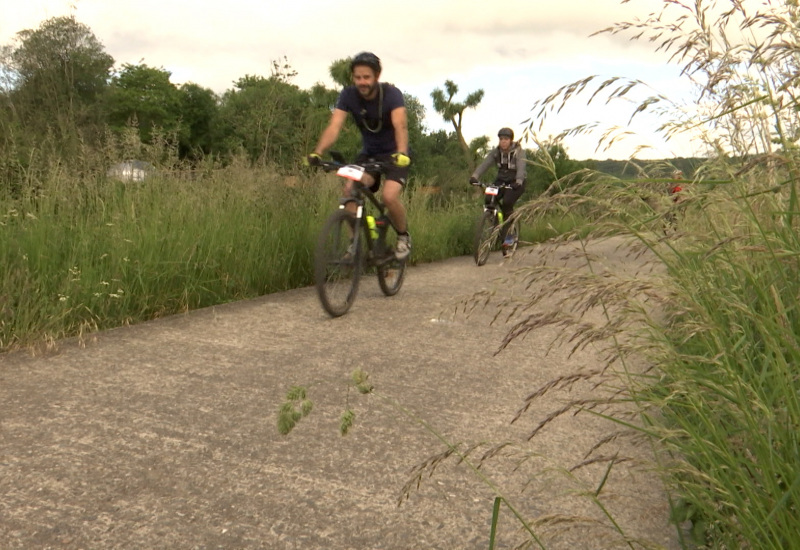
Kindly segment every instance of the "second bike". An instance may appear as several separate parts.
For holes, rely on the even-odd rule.
[[[490,184],[479,182],[472,184],[483,189],[485,199],[482,212],[476,223],[473,252],[474,260],[478,266],[483,266],[492,251],[501,248],[505,258],[510,258],[516,250],[519,242],[519,223],[515,216],[509,222],[507,234],[513,236],[510,243],[501,242],[501,227],[505,221],[501,207],[501,190],[511,188],[510,184]]]

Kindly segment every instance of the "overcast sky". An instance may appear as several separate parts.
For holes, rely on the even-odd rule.
[[[119,66],[141,63],[171,71],[173,83],[193,82],[222,93],[244,74],[270,76],[273,61],[283,61],[284,57],[298,74],[292,82],[304,89],[318,82],[335,87],[327,72],[331,62],[369,49],[381,57],[384,67],[382,79],[417,97],[427,108],[426,123],[429,129],[451,128],[433,110],[429,93],[450,78],[460,87],[459,100],[478,88],[486,92],[478,109],[465,112],[463,131],[468,140],[486,134],[495,143],[498,128],[509,125],[520,135],[534,103],[570,82],[593,75],[639,78],[667,96],[688,95],[688,82],[678,77],[679,67],[667,64],[666,55],[655,53],[652,43],[629,41],[627,36],[589,35],[614,23],[644,16],[661,4],[660,0],[560,0],[507,0],[493,4],[484,0],[406,0],[402,2],[370,2],[362,0],[229,0],[213,2],[206,0],[3,0],[0,4],[0,43],[9,44],[19,30],[34,29],[50,17],[71,15],[90,28]],[[594,150],[600,134],[585,139],[569,138],[564,142],[571,158],[627,158],[638,144],[649,144],[655,148],[643,157],[660,158],[701,154],[685,140],[665,143],[652,133],[658,121],[644,118],[636,128],[640,135],[622,142],[609,151]],[[585,99],[572,102],[542,130],[542,138],[576,124],[599,121],[605,125],[625,123],[633,109],[608,107],[602,101],[584,109]]]

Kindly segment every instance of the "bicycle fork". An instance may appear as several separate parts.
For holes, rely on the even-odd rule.
[[[493,205],[484,205],[483,209],[484,213],[488,212],[492,213],[496,220],[498,226],[502,225],[504,219],[502,211],[496,205],[492,204]]]
[[[484,212],[488,211],[493,213],[495,220],[495,226],[499,232],[498,240],[503,236],[503,242],[500,243],[504,247],[506,246],[505,242],[505,238],[513,228],[509,227],[505,232],[503,229],[504,220],[504,216],[502,211],[497,204],[493,204],[484,206]]]

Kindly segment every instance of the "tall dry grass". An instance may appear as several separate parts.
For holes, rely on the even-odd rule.
[[[254,166],[239,157],[225,167],[212,162],[186,170],[166,143],[145,146],[124,136],[118,141],[110,140],[106,150],[85,149],[70,167],[35,156],[22,184],[0,196],[0,352],[28,345],[51,345],[61,339],[217,304],[310,285],[313,247],[324,219],[337,207],[341,184],[335,176],[308,172],[285,175],[269,167]],[[454,196],[434,199],[414,185],[405,196],[415,248],[412,262],[424,262],[471,253],[473,224],[481,209],[480,198]],[[143,158],[157,169],[143,182],[126,182],[107,177],[109,166],[125,158]]]
[[[555,182],[550,191],[522,209],[527,220],[554,213],[576,213],[593,221],[589,234],[570,230],[551,243],[560,250],[569,247],[575,252],[522,272],[516,282],[529,292],[509,297],[479,294],[466,308],[497,307],[494,321],[510,323],[503,347],[548,327],[558,329],[558,341],[577,353],[588,347],[598,348],[605,361],[575,370],[532,390],[516,418],[525,419],[536,409],[538,420],[527,441],[514,444],[516,457],[504,467],[535,464],[537,439],[557,420],[603,418],[607,427],[574,463],[555,469],[601,512],[602,520],[529,511],[519,520],[538,534],[521,545],[541,546],[568,531],[592,537],[614,533],[597,547],[659,547],[658,542],[632,538],[633,526],[618,521],[606,484],[625,463],[641,463],[642,450],[648,457],[645,466],[658,472],[663,480],[679,544],[688,548],[800,548],[800,430],[800,316],[798,174],[800,123],[796,83],[800,68],[799,10],[796,2],[689,2],[665,0],[659,12],[602,30],[649,42],[669,56],[695,84],[696,95],[686,103],[652,93],[636,78],[590,77],[565,86],[533,107],[537,117],[528,129],[533,139],[542,119],[576,101],[627,100],[643,90],[631,116],[650,111],[662,117],[659,129],[669,140],[692,132],[707,160],[684,184],[678,202],[665,192],[672,182],[672,166],[641,166],[639,179],[628,182],[585,170],[577,180]],[[609,259],[596,254],[610,235],[625,244],[631,261],[609,267]],[[626,126],[601,130],[597,145],[601,149],[628,134]],[[540,484],[546,472],[533,466],[526,473],[525,491]],[[500,463],[505,443],[480,458]],[[561,139],[592,130],[590,124],[564,130]],[[605,465],[586,478],[575,474],[589,465]],[[505,493],[502,500],[513,503],[519,495]],[[632,271],[629,266],[644,263],[652,268]]]
[[[0,326],[0,348],[7,349],[36,342],[45,343],[99,329],[134,323],[173,313],[285,289],[309,282],[311,244],[314,238],[314,221],[298,223],[309,211],[322,210],[322,193],[301,193],[287,186],[285,179],[274,173],[232,166],[189,181],[165,173],[138,183],[111,181],[104,177],[88,178],[57,172],[40,184],[36,194],[4,202],[0,246],[3,268],[0,290],[3,317]]]

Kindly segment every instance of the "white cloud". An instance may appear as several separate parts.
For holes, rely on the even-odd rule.
[[[661,4],[660,0],[638,0],[623,4],[618,0],[571,0],[562,3],[539,0],[510,0],[494,5],[481,0],[407,0],[401,3],[377,3],[360,0],[296,0],[292,2],[269,0],[230,0],[221,3],[204,0],[28,0],[24,3],[5,2],[0,9],[0,43],[6,43],[20,30],[37,27],[47,17],[72,14],[91,29],[119,65],[142,62],[171,71],[174,83],[192,81],[221,93],[246,74],[269,75],[274,60],[286,58],[298,74],[294,82],[304,88],[320,81],[332,86],[327,70],[331,62],[367,49],[381,56],[385,68],[382,78],[419,98],[428,108],[428,127],[449,129],[432,110],[429,93],[449,78],[457,83],[464,94],[482,87],[486,92],[478,110],[465,113],[464,131],[469,139],[482,135],[494,136],[499,127],[509,125],[519,132],[535,101],[548,95],[564,84],[594,74],[613,76],[670,75],[664,85],[675,86],[677,71],[666,67],[664,55],[654,55],[652,45],[606,34],[589,38],[590,34],[615,22],[644,16]],[[573,107],[559,127],[556,120],[547,132],[556,133],[567,125],[576,124],[574,114],[624,117],[608,107],[600,106],[590,112]],[[567,145],[574,158],[596,156],[593,148],[575,140]],[[630,152],[620,149],[612,155],[626,157]]]

